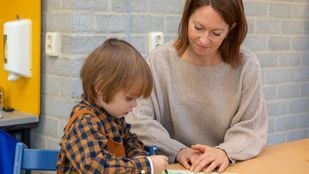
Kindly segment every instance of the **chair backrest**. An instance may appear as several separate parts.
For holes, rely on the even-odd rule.
[[[23,143],[19,142],[16,144],[14,165],[13,174],[20,174],[22,170],[39,170],[52,171],[56,171],[57,157],[58,159],[59,150],[41,149],[28,149],[26,145]]]
[[[3,130],[0,129],[0,174],[12,174],[14,161],[15,151],[16,144],[18,141],[17,139]]]

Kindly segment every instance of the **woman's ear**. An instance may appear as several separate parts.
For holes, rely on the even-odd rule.
[[[235,26],[236,28],[237,23],[235,21],[231,26],[229,30],[232,30]]]

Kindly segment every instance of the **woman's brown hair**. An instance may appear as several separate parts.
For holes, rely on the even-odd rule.
[[[96,99],[98,90],[100,91],[103,96],[103,100],[107,103],[111,101],[116,92],[122,90],[129,91],[134,86],[139,85],[137,97],[143,96],[144,98],[149,97],[153,87],[153,81],[152,77],[151,72],[147,63],[140,53],[131,45],[126,41],[114,38],[112,38],[107,40],[101,45],[92,52],[87,58],[81,70],[80,75],[82,82],[84,96],[89,102],[94,103]]]
[[[195,10],[203,6],[210,6],[220,14],[224,20],[229,26],[230,30],[227,36],[219,48],[222,59],[234,67],[236,67],[240,65],[242,61],[242,58],[240,54],[240,46],[244,40],[246,36],[247,32],[247,23],[245,15],[244,8],[242,0],[186,0],[183,14],[179,25],[178,32],[178,37],[174,45],[177,51],[179,56],[182,56],[189,44],[188,37],[188,25],[190,16],[194,13]],[[235,23],[237,25],[233,27]]]

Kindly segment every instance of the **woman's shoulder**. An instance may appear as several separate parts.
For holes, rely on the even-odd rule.
[[[259,68],[260,68],[260,64],[258,59],[255,53],[251,50],[245,47],[241,47],[240,51],[243,61],[243,66],[255,66]]]
[[[149,60],[152,61],[167,61],[165,60],[173,58],[177,57],[177,54],[175,49],[173,45],[174,41],[169,41],[157,47],[152,51],[150,52],[149,56]]]

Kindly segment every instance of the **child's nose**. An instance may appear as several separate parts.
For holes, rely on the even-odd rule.
[[[137,106],[137,101],[135,99],[132,103],[131,107],[132,105],[132,109],[133,108]]]

